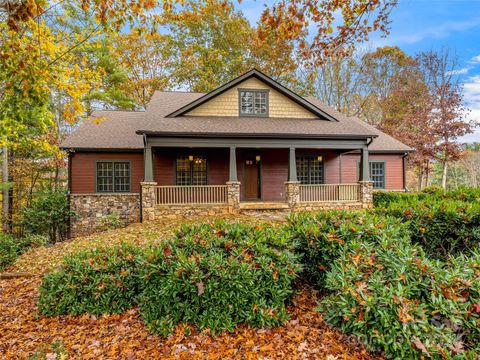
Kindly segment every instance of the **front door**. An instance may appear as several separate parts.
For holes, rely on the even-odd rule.
[[[256,161],[255,158],[246,158],[244,166],[244,178],[245,200],[260,200],[260,185],[259,166],[259,162]]]

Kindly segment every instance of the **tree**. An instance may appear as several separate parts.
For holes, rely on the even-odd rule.
[[[436,147],[437,153],[436,157],[442,164],[441,186],[445,189],[447,184],[448,162],[459,159],[462,155],[462,148],[456,141],[457,138],[472,132],[476,124],[472,121],[466,121],[465,117],[467,110],[463,103],[463,94],[456,71],[456,61],[450,56],[448,51],[444,50],[438,53],[431,51],[419,54],[417,58],[430,92],[433,99],[433,109],[431,115],[433,118],[434,134],[439,140]]]
[[[166,90],[172,86],[171,75],[173,58],[172,51],[172,43],[169,35],[147,32],[146,29],[138,28],[134,28],[127,34],[118,34],[113,37],[113,51],[123,69],[125,69],[126,78],[120,86],[120,89],[131,96],[140,107],[145,108],[155,90]]]
[[[174,13],[166,15],[169,32],[171,33],[173,66],[172,75],[176,85],[187,88],[192,91],[207,92],[230,80],[232,76],[245,72],[248,68],[246,61],[252,34],[252,30],[248,22],[241,12],[236,10],[230,1],[210,0],[203,2],[189,0],[185,2],[185,6]]]

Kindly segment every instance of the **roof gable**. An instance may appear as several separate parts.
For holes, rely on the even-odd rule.
[[[331,121],[337,121],[336,119],[304,98],[298,95],[254,68],[245,74],[187,104],[166,116],[168,117],[189,116],[238,116],[238,89],[264,89],[270,92],[269,96],[270,106],[269,113],[270,117],[313,118],[318,118]]]

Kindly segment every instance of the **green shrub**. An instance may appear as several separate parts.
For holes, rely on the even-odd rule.
[[[442,357],[442,353],[448,358],[456,354],[473,359],[475,353],[479,351],[480,333],[480,252],[469,258],[462,256],[446,264],[440,261],[431,261],[425,255],[421,247],[410,243],[408,237],[385,237],[377,242],[361,240],[348,242],[342,249],[339,259],[333,264],[326,280],[326,287],[331,293],[321,301],[320,308],[327,322],[342,329],[346,333],[358,336],[370,350],[384,352],[389,358],[418,358],[422,356]]]
[[[31,246],[41,246],[46,244],[46,240],[45,237],[39,236],[32,236],[28,235],[22,238],[17,238],[12,235],[8,234],[0,233],[0,271],[2,271],[12,264],[18,256],[19,256],[24,252]]]
[[[441,259],[445,259],[449,256],[469,252],[480,247],[480,203],[474,203],[458,201],[448,199],[446,200],[433,200],[429,201],[411,200],[403,200],[390,204],[387,208],[378,210],[376,212],[396,217],[408,223],[411,234],[412,241],[420,244],[430,256]]]
[[[119,213],[115,212],[113,212],[109,214],[104,216],[98,220],[98,224],[99,224],[101,230],[111,230],[123,227],[125,226],[125,222],[121,220]]]
[[[70,217],[74,216],[74,213],[70,210],[67,198],[67,193],[63,190],[54,191],[53,189],[49,189],[36,195],[31,204],[22,211],[22,223],[27,233],[42,235],[48,236],[52,242],[64,239],[68,228],[68,222]]]
[[[0,233],[0,271],[2,271],[6,268],[20,255],[21,249],[17,240],[13,236],[6,234]]]
[[[49,316],[64,314],[79,314],[88,313],[97,315],[102,314],[119,313],[134,306],[140,292],[140,283],[138,275],[138,266],[140,262],[140,249],[129,245],[123,245],[111,248],[102,248],[91,251],[79,253],[65,257],[65,262],[59,269],[45,275],[41,286],[38,306],[41,314]]]
[[[304,277],[310,281],[319,290],[324,290],[325,275],[339,256],[341,248],[346,243],[360,239],[364,240],[379,241],[387,237],[406,236],[407,228],[398,220],[364,212],[340,211],[331,211],[314,214],[306,213],[294,214],[289,217],[288,222],[292,237],[298,244],[297,250],[300,254]]]
[[[217,223],[182,227],[174,238],[147,254],[147,263],[142,270],[142,278],[144,282],[144,290],[141,300],[141,312],[148,326],[153,332],[165,335],[170,334],[177,324],[184,323],[195,325],[201,330],[208,328],[214,333],[224,330],[232,331],[239,323],[244,323],[257,327],[273,326],[281,323],[287,319],[285,304],[293,292],[292,283],[300,268],[288,233],[279,228],[267,227],[254,227],[246,225],[217,222]]]
[[[454,190],[445,191],[440,187],[432,186],[426,188],[420,192],[412,193],[380,191],[373,193],[373,203],[375,207],[387,207],[391,204],[401,201],[412,201],[419,200],[427,202],[432,202],[442,200],[456,200],[474,203],[480,201],[480,188],[462,188]]]

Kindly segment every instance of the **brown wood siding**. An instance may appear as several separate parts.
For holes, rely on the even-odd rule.
[[[385,161],[386,181],[386,190],[404,190],[403,177],[403,156],[400,154],[369,154],[369,161]],[[360,159],[360,154],[347,154],[342,156],[342,183],[354,183],[358,181],[358,162]]]
[[[71,192],[78,194],[84,193],[87,194],[96,192],[95,185],[95,164],[97,160],[127,160],[131,161],[131,166],[132,192],[136,193],[140,192],[140,183],[143,178],[144,173],[143,164],[143,153],[133,153],[113,152],[109,153],[105,152],[77,152],[72,154],[71,161]]]
[[[288,165],[289,149],[266,149],[261,152],[261,182],[262,186],[261,190],[262,200],[266,202],[277,201],[285,201],[285,182],[288,178]]]

